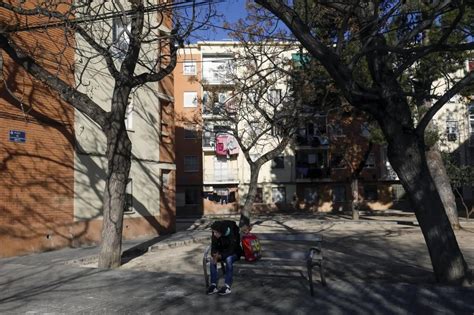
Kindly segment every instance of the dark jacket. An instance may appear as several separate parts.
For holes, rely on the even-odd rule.
[[[223,221],[216,221],[213,225],[217,231],[221,232],[222,234],[220,238],[216,238],[213,233],[211,240],[211,254],[219,253],[224,261],[227,257],[235,254],[239,259],[243,251],[240,242],[240,230],[235,222],[228,220]]]

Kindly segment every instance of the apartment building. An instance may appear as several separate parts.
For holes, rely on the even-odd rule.
[[[438,144],[441,151],[453,154],[456,162],[460,165],[474,166],[474,100],[472,96],[466,97],[460,95],[456,95],[448,101],[438,113],[433,118],[432,124],[439,135],[439,139]],[[460,77],[464,76],[467,72],[474,71],[474,60],[467,60],[464,68],[460,69],[452,75]],[[474,197],[473,185],[463,187],[462,191],[463,197],[468,204],[472,204]],[[445,80],[440,80],[434,83],[436,92],[443,92],[448,86]]]
[[[28,75],[2,52],[3,62],[3,74],[7,84],[0,88],[0,132],[5,136],[1,138],[0,152],[2,173],[0,181],[0,257],[10,256],[85,244],[94,244],[100,242],[102,223],[102,201],[106,177],[105,137],[99,127],[86,116],[61,100],[56,93]],[[175,231],[175,172],[173,79],[171,75],[158,83],[152,83],[133,91],[129,101],[126,121],[127,131],[132,143],[132,166],[128,182],[123,237],[126,239]],[[82,82],[79,90],[87,95],[104,109],[109,111],[113,82],[107,74],[105,62],[87,63],[87,52],[94,51],[76,34],[73,38],[62,29],[53,27],[45,29],[24,31],[13,36],[24,49],[30,49],[39,64],[72,86]],[[104,20],[105,25],[95,25],[110,36],[117,36],[124,25],[116,21]],[[171,17],[165,15],[165,21],[157,29],[164,33],[171,32]],[[14,18],[5,10],[0,10],[0,20],[5,21],[22,21],[21,17]],[[144,60],[155,60],[160,50],[157,46],[147,50],[149,54]],[[35,26],[40,20],[30,16],[28,21]],[[113,31],[105,28],[112,25]],[[160,19],[156,16],[157,25]]]
[[[158,82],[148,82],[132,91],[128,100],[125,123],[128,135],[132,145],[132,162],[126,190],[126,206],[124,210],[123,238],[127,239],[173,232],[175,228],[175,204],[174,119],[173,76],[168,76]],[[105,186],[107,161],[105,136],[98,126],[82,113],[75,110],[76,147],[74,161],[74,218],[76,222],[87,222],[87,230],[83,232],[83,242],[98,242],[101,236],[103,196]],[[105,58],[96,59],[88,53],[95,51],[79,34],[76,38],[78,51],[82,52],[75,55],[75,80],[80,84],[78,89],[85,94],[105,110],[110,110],[115,81],[108,72]],[[170,34],[172,26],[170,13],[165,11],[163,15],[152,13],[147,18],[147,43],[142,44],[139,60],[135,73],[149,72],[148,67],[154,67],[160,53],[167,54],[154,37],[160,34]],[[125,30],[131,26],[118,16],[106,21],[96,21],[93,26],[96,30],[112,36],[114,58],[117,65],[122,63],[130,40]]]
[[[235,62],[244,52],[237,42],[199,42],[181,50],[179,66],[175,69],[175,88],[177,115],[183,118],[182,126],[176,130],[177,188],[177,215],[236,213],[244,203],[250,180],[250,168],[243,154],[237,149],[221,151],[229,142],[234,143],[233,135],[229,132],[229,118],[232,113],[232,97],[237,91],[230,73],[237,71]],[[257,195],[254,205],[255,211],[288,211],[296,208],[312,211],[348,210],[352,199],[351,184],[351,174],[363,157],[368,146],[369,131],[363,116],[353,111],[339,112],[332,110],[325,112],[315,112],[308,106],[306,116],[312,117],[303,119],[297,135],[280,156],[263,165],[259,173]],[[359,195],[362,199],[361,206],[372,209],[382,209],[405,203],[404,192],[388,162],[385,148],[373,144],[360,176]],[[278,83],[268,91],[269,97],[281,97],[285,87]],[[250,152],[253,160],[265,150],[264,146]],[[196,138],[189,138],[189,124],[196,132]],[[285,52],[288,61],[297,50]],[[220,115],[223,110],[227,115]]]
[[[74,112],[70,106],[59,99],[55,93],[31,77],[1,50],[3,62],[2,72],[4,80],[0,89],[0,166],[2,173],[0,183],[0,257],[11,256],[28,252],[53,249],[68,244],[71,236],[70,225],[74,219]],[[50,29],[46,31],[35,31],[12,34],[15,43],[36,57],[39,64],[49,71],[58,73],[59,78],[72,85],[74,81],[74,75],[68,66],[74,63],[74,50],[70,48],[61,51],[67,38],[60,29]],[[20,17],[2,9],[0,13],[0,21],[23,21]],[[39,18],[30,17],[30,23],[39,23]],[[60,54],[62,63],[58,65],[56,59]]]
[[[230,141],[231,136],[226,133],[227,122],[219,115],[219,105],[224,103],[232,89],[232,85],[219,75],[229,62],[233,55],[228,51],[229,47],[223,43],[208,45],[191,45],[180,51],[179,63],[174,72],[175,81],[176,135],[176,153],[177,175],[176,190],[178,215],[204,214],[238,211],[237,204],[238,168],[237,161],[238,151],[228,156],[225,152],[216,153],[216,141]],[[214,89],[219,89],[219,93],[210,93]]]

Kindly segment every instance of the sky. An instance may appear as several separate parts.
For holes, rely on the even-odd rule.
[[[217,17],[213,19],[210,23],[214,25],[222,27],[225,19],[226,20],[231,23],[238,21],[239,18],[245,18],[246,14],[246,0],[225,0],[215,5],[218,13],[222,17]],[[205,40],[229,40],[228,31],[224,29],[216,27],[217,28],[213,28],[200,30],[196,32],[191,40],[193,42]]]

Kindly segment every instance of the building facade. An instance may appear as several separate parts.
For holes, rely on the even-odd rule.
[[[100,129],[92,120],[61,100],[57,94],[29,76],[2,52],[3,62],[3,75],[8,83],[0,88],[0,131],[3,135],[0,148],[2,175],[0,182],[0,257],[12,256],[27,253],[100,242],[102,223],[102,202],[107,164],[105,153],[105,137]],[[123,239],[168,233],[175,230],[175,173],[173,76],[169,76],[157,83],[151,83],[133,91],[129,100],[126,122],[127,131],[132,143],[132,165],[127,187],[125,217],[123,228]],[[104,61],[93,63],[86,63],[88,55],[92,50],[79,35],[65,34],[64,29],[51,27],[45,29],[22,32],[14,35],[15,40],[31,52],[39,64],[72,86],[79,86],[78,90],[87,95],[105,110],[110,110],[110,102],[114,81],[106,74]],[[115,29],[121,27],[116,21],[108,20],[93,26],[111,36],[118,34]],[[171,18],[167,14],[157,30],[163,33],[171,32]],[[160,47],[155,46],[147,50],[148,56],[141,56],[142,60],[156,60]],[[21,21],[21,17],[14,17],[5,10],[0,10],[0,18],[5,21]],[[41,21],[29,16],[29,23],[35,24]],[[161,21],[156,15],[156,25]]]
[[[175,71],[175,88],[177,115],[183,117],[182,135],[176,132],[177,184],[177,215],[237,213],[244,202],[250,181],[250,168],[243,154],[237,149],[221,153],[220,146],[234,140],[228,130],[229,108],[233,94],[239,93],[229,74],[236,71],[235,60],[245,52],[236,42],[199,42],[180,51],[180,63]],[[301,125],[296,136],[280,156],[262,166],[258,179],[257,197],[254,204],[255,211],[288,211],[296,209],[310,211],[334,211],[350,209],[352,197],[351,184],[351,175],[364,156],[368,146],[369,131],[363,115],[353,112],[313,112],[310,108],[308,113],[312,118]],[[383,209],[407,203],[404,192],[388,162],[385,147],[374,144],[367,154],[367,160],[359,178],[359,203],[362,208]],[[283,95],[284,87],[277,84],[267,92],[271,97]],[[193,125],[192,129],[198,131],[192,139],[185,136],[185,124]],[[251,155],[257,158],[261,153],[261,148],[252,151]],[[297,50],[286,52],[288,61]],[[227,116],[219,115],[225,109]],[[183,165],[182,171],[178,165]],[[192,172],[189,165],[193,165]]]
[[[461,166],[474,166],[474,96],[468,96],[456,95],[450,99],[434,117],[431,125],[438,134],[438,147],[443,152],[451,153],[456,163]],[[473,206],[474,192],[474,182],[469,185],[467,185],[460,189],[465,202]],[[465,66],[452,75],[459,77],[465,76],[467,72],[474,71],[474,60],[467,60]],[[443,93],[449,86],[444,80],[440,80],[434,83],[435,89],[435,93]]]

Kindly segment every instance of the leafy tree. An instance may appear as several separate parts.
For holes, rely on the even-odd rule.
[[[0,9],[7,18],[0,23],[0,55],[24,69],[32,79],[46,86],[53,91],[63,100],[89,118],[100,127],[106,137],[106,155],[107,161],[106,182],[103,200],[103,216],[102,239],[99,261],[99,267],[109,268],[120,266],[123,216],[125,205],[126,187],[131,165],[131,153],[132,145],[125,126],[126,110],[131,91],[140,87],[157,88],[149,83],[161,81],[172,72],[176,64],[176,52],[184,40],[196,26],[194,22],[199,13],[197,6],[210,3],[190,1],[169,3],[149,0],[111,1],[0,1]],[[112,82],[110,104],[109,110],[105,109],[80,89],[89,84],[82,79],[90,70],[104,70]],[[82,63],[75,65],[68,64],[63,56],[71,48]],[[64,36],[65,40],[54,43],[58,47],[53,51],[47,46],[58,34]],[[69,72],[76,70],[76,80],[65,80],[61,75]],[[204,13],[204,19],[208,18],[211,10]],[[8,76],[2,83],[7,84]],[[183,11],[175,11],[178,6]],[[180,15],[186,15],[184,20]]]
[[[273,0],[256,0],[263,11],[267,10],[284,23],[311,56],[323,66],[344,98],[353,106],[363,111],[377,121],[388,143],[388,157],[411,200],[429,251],[436,280],[443,283],[459,284],[467,280],[468,268],[457,242],[429,169],[426,156],[425,130],[432,118],[450,98],[462,91],[474,81],[474,72],[466,73],[461,77],[451,76],[451,65],[457,63],[456,53],[473,49],[473,10],[468,1],[364,1],[354,0],[342,2],[301,0],[292,2]],[[446,79],[444,88],[436,90],[428,96],[434,102],[417,121],[413,118],[412,98],[418,96],[416,92],[416,80],[411,80],[410,73],[417,70],[422,78],[430,59],[437,55],[448,58],[448,62],[435,64]],[[427,33],[430,37],[429,41],[423,40]]]

